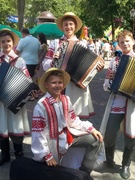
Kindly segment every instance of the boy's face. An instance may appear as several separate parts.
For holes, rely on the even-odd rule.
[[[74,35],[74,34],[76,27],[76,26],[73,20],[71,19],[73,18],[68,18],[70,19],[63,20],[62,25],[62,26],[64,33],[67,37],[68,38],[69,38]]]
[[[126,35],[125,37],[121,37],[118,39],[119,45],[119,47],[123,50],[121,51],[125,54],[128,54],[133,48],[134,42],[132,38],[130,36]]]
[[[5,54],[8,54],[11,50],[13,47],[13,41],[11,37],[12,36],[7,35],[5,36],[0,37],[0,44],[2,49]]]
[[[45,86],[47,90],[51,95],[52,96],[56,99],[58,98],[61,93],[61,92],[63,89],[63,77],[59,76],[58,76],[53,75],[49,76],[47,80],[44,85],[45,85]]]

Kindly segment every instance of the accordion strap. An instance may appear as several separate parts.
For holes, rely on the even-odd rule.
[[[17,57],[8,62],[10,65],[14,65],[12,64],[15,63],[19,57],[18,55]],[[5,61],[5,55],[4,55],[0,57],[0,61],[1,63]]]
[[[64,60],[61,67],[62,70],[65,70],[67,66],[68,61],[73,49],[74,45],[76,42],[71,40],[68,40],[68,44],[69,42],[68,46],[64,59]]]

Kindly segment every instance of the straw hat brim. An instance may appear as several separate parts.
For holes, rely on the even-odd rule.
[[[54,71],[57,71],[62,72],[63,76],[63,81],[64,79],[63,85],[63,89],[66,87],[70,80],[70,75],[65,71],[61,70],[57,68],[49,68],[41,77],[39,81],[39,87],[42,92],[45,93],[47,92],[47,89],[45,87],[45,81],[50,74]]]
[[[65,17],[70,17],[74,19],[75,19],[76,23],[76,25],[75,34],[78,30],[79,31],[82,26],[82,22],[80,18],[73,13],[72,12],[68,12],[66,13],[62,16],[59,18],[58,18],[57,22],[56,22],[59,29],[63,31],[62,22]]]
[[[5,28],[4,27],[1,31],[0,29],[0,38],[2,34],[6,32],[10,34],[11,34],[11,35],[13,38],[13,47],[16,47],[18,45],[19,39],[20,39],[18,35],[13,32],[9,29]],[[0,44],[0,46],[1,46],[1,45]]]

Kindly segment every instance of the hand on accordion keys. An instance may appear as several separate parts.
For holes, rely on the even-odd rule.
[[[54,55],[53,58],[55,59],[59,59],[60,54],[61,53],[57,51]]]
[[[57,62],[60,56],[60,52],[58,50],[53,56],[53,60],[51,64],[52,67],[56,65],[54,65],[56,62],[59,63]]]
[[[96,68],[98,70],[96,71],[100,71],[104,68],[105,62],[103,61],[99,61]]]

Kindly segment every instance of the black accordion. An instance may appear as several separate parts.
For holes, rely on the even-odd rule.
[[[127,97],[133,99],[131,100],[135,100],[135,57],[131,57],[128,55],[122,55],[122,56],[119,63],[115,76],[110,88],[112,92],[121,94]]]
[[[34,88],[34,90],[38,89],[38,86],[33,82],[31,78],[27,77],[22,71],[17,68],[12,66],[8,63],[5,61],[1,64],[0,69],[0,101],[2,101],[7,108],[15,114],[18,112],[29,99],[30,98],[30,94]]]
[[[65,41],[67,42],[63,42],[58,51],[60,52],[60,57],[59,59],[55,59],[53,63],[53,66],[66,71],[70,74],[71,78],[71,79],[75,84],[81,88],[85,88],[90,82],[95,75],[96,75],[97,71],[96,67],[99,62],[100,61],[104,61],[102,58],[90,50],[89,49],[78,42],[70,41]]]

